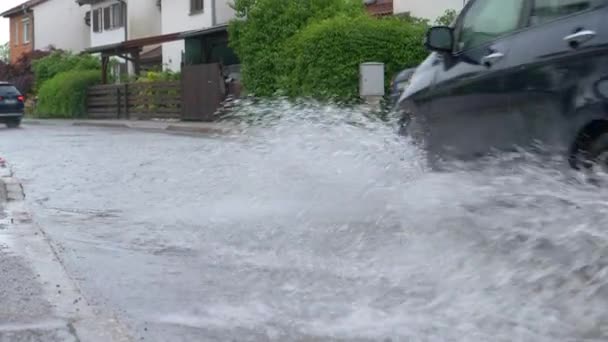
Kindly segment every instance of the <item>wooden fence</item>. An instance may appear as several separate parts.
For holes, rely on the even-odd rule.
[[[181,116],[181,86],[180,82],[148,82],[144,83],[134,83],[114,85],[100,85],[89,87],[87,93],[87,113],[89,118],[94,119],[152,119],[156,118],[173,119],[179,119]]]

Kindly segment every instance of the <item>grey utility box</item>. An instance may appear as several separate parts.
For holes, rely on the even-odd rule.
[[[367,63],[362,63],[360,66],[360,83],[359,88],[361,97],[378,96],[385,96],[384,68],[384,64],[375,62],[369,62]]]

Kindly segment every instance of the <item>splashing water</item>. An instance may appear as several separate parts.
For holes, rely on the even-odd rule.
[[[154,239],[175,247],[156,249],[157,255],[179,255],[183,251],[198,250],[196,265],[203,270],[194,280],[204,279],[179,312],[154,318],[163,323],[219,330],[218,336],[231,329],[266,329],[262,339],[291,340],[307,337],[410,341],[606,341],[608,335],[608,190],[576,180],[559,157],[541,161],[531,154],[503,155],[472,167],[456,165],[448,173],[425,170],[423,154],[396,133],[394,126],[356,110],[305,102],[274,101],[269,103],[241,103],[234,114],[238,119],[253,118],[235,136],[213,140],[116,134],[110,147],[105,136],[85,139],[61,154],[70,164],[81,163],[78,150],[95,151],[97,164],[121,166],[120,170],[98,169],[96,177],[99,185],[73,197],[74,190],[92,186],[86,180],[68,179],[75,184],[54,189],[54,197],[73,206],[101,207],[99,200],[114,196],[109,184],[119,183],[124,202],[121,225],[130,228],[102,236],[118,242]],[[112,274],[135,273],[126,283],[147,282],[137,267],[126,268],[123,261],[113,266]],[[43,166],[33,180],[56,174]],[[126,179],[124,169],[139,168],[136,176]],[[189,288],[185,285],[176,293],[188,297]],[[156,159],[149,151],[168,149]],[[153,169],[158,160],[172,167]],[[154,283],[141,284],[154,294]],[[177,272],[184,262],[170,264]],[[136,223],[145,216],[150,224]],[[147,145],[145,152],[132,148]],[[168,199],[167,187],[175,193]],[[48,203],[58,208],[66,203]],[[94,272],[104,275],[102,267]]]
[[[350,280],[331,291],[338,296],[351,292],[352,303],[333,314],[320,309],[318,319],[303,323],[303,330],[332,336],[380,338],[393,336],[398,339],[457,341],[511,341],[608,340],[608,237],[604,228],[608,226],[608,191],[579,181],[561,166],[566,163],[559,158],[541,162],[533,155],[503,155],[472,168],[454,166],[451,172],[433,173],[424,169],[421,155],[387,123],[364,116],[357,110],[307,104],[295,105],[280,102],[255,106],[249,110],[283,114],[248,139],[246,155],[239,155],[243,167],[238,174],[246,175],[251,182],[236,181],[248,194],[256,194],[256,202],[268,205],[254,210],[264,221],[271,217],[280,223],[282,259],[286,262],[326,270]],[[267,248],[278,247],[273,239]]]

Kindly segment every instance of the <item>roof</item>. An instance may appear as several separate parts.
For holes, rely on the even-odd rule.
[[[5,17],[10,17],[28,10],[38,5],[47,1],[49,0],[29,0],[4,12],[0,14],[0,16]]]
[[[112,54],[128,52],[139,49],[145,46],[160,44],[173,41],[181,40],[187,38],[207,35],[210,34],[227,31],[228,25],[224,24],[205,29],[188,31],[148,37],[134,39],[113,44],[93,47],[86,49],[86,52],[91,53],[107,53]]]
[[[117,53],[126,52],[139,49],[145,46],[159,44],[172,41],[181,40],[180,33],[173,33],[169,34],[161,35],[141,38],[129,40],[118,43],[100,46],[93,47],[86,49],[86,52],[91,53]]]
[[[364,4],[366,5],[368,12],[374,15],[378,16],[382,16],[389,15],[393,14],[393,0],[364,0]]]
[[[219,32],[222,32],[227,31],[228,25],[226,24],[222,24],[224,25],[219,25],[209,28],[197,30],[187,31],[180,34],[180,38],[189,38],[198,36],[202,36]]]

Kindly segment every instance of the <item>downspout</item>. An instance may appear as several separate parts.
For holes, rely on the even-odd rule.
[[[216,4],[216,0],[211,0],[211,9],[212,23],[211,27],[215,27],[217,24]]]

